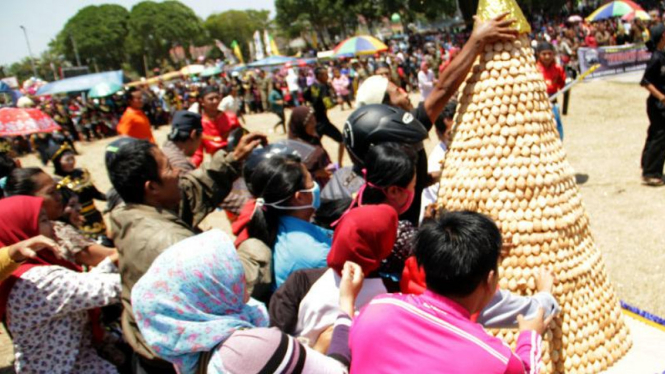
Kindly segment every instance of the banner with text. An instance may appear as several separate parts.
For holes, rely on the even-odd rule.
[[[637,70],[643,70],[651,57],[651,54],[644,45],[632,45],[620,46],[602,47],[594,49],[592,48],[578,48],[578,56],[580,64],[580,70],[582,74],[596,64],[602,65],[590,75],[590,79],[610,75],[614,75]]]

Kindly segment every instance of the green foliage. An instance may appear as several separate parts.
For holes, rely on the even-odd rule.
[[[159,3],[148,1],[143,1],[132,7],[129,17],[129,33],[126,40],[126,48],[130,55],[130,61],[136,70],[143,72],[143,57],[145,53],[150,68],[154,67],[169,58],[169,50],[175,46],[181,45],[187,52],[190,45],[201,45],[209,42],[202,20],[187,6],[177,1],[166,1]]]
[[[69,19],[61,31],[50,44],[54,53],[64,55],[69,61],[76,62],[72,39],[75,41],[82,64],[92,65],[95,61],[101,70],[117,69],[125,59],[124,41],[128,33],[128,25],[129,13],[123,6],[106,4],[98,6],[88,6],[78,11],[76,15]]]
[[[230,10],[225,12],[213,14],[208,17],[204,23],[204,26],[208,33],[211,39],[217,39],[223,42],[229,48],[231,48],[231,43],[235,40],[238,42],[245,60],[248,61],[249,53],[249,49],[248,42],[252,40],[253,34],[256,30],[260,31],[263,37],[263,30],[269,27],[270,23],[269,15],[270,11],[266,10]]]

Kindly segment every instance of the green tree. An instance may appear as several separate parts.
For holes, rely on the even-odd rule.
[[[76,63],[74,44],[75,42],[79,55],[82,64],[92,65],[96,63],[101,70],[119,69],[125,58],[124,43],[128,33],[129,12],[124,7],[117,5],[106,4],[98,6],[88,6],[81,9],[71,18],[67,22],[63,28],[50,45],[54,53],[64,55],[67,60]]]
[[[330,40],[325,39],[325,36],[331,28],[343,25],[344,20],[349,12],[349,8],[344,7],[344,1],[340,0],[275,0],[276,16],[276,22],[282,28],[287,30],[291,29],[289,33],[292,35],[299,31],[312,31],[316,33],[319,41],[325,45],[330,45]]]
[[[187,52],[190,45],[200,45],[210,42],[202,21],[189,7],[177,1],[166,1],[159,3],[148,1],[143,1],[131,8],[129,20],[129,32],[126,42],[126,47],[130,55],[132,65],[137,71],[144,72],[144,55],[149,69],[161,65],[163,61],[169,59],[169,50],[175,46],[182,46]]]
[[[210,38],[220,40],[229,48],[234,40],[238,42],[245,60],[248,61],[249,53],[249,49],[248,42],[252,40],[254,32],[258,30],[262,33],[262,30],[269,28],[270,24],[269,10],[231,10],[210,15],[203,24],[208,33]]]

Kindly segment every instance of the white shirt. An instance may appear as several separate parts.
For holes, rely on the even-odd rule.
[[[219,110],[223,112],[232,112],[236,115],[240,107],[240,99],[236,98],[231,95],[228,95],[223,98],[218,107],[218,111]]]
[[[422,96],[422,100],[425,101],[431,93],[433,89],[434,83],[434,74],[430,68],[426,73],[421,70],[418,73],[418,86]]]
[[[298,81],[298,77],[295,73],[291,73],[292,69],[286,77],[286,81],[288,88],[290,92],[298,91],[299,89]]]
[[[428,173],[432,173],[441,171],[442,166],[441,164],[445,157],[447,150],[446,143],[440,142],[435,148],[428,158]],[[439,184],[438,182],[424,189],[421,196],[422,197],[421,204],[420,221],[422,221],[425,209],[429,205],[436,202],[438,197]]]
[[[322,332],[334,324],[338,316],[341,312],[339,305],[339,288],[341,277],[332,269],[328,269],[312,286],[309,291],[300,303],[298,314],[298,320],[295,331],[296,336],[307,338],[307,345],[313,346]],[[381,278],[365,278],[361,289],[356,299],[355,304],[356,311],[371,301],[375,296],[386,293],[387,291]]]

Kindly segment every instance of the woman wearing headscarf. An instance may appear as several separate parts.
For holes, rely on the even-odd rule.
[[[15,369],[17,373],[29,372],[68,373],[117,373],[116,368],[97,354],[93,345],[101,342],[104,336],[99,324],[99,308],[120,301],[121,284],[119,274],[110,274],[117,269],[108,257],[89,273],[81,273],[81,268],[70,262],[58,258],[50,252],[42,251],[37,257],[26,260],[0,286],[0,319],[4,319],[13,339],[15,355]],[[16,196],[0,200],[0,245],[8,246],[41,234],[52,238],[54,234],[44,208],[43,198],[24,196]]]
[[[303,106],[292,109],[289,125],[288,139],[299,141],[314,147],[316,149],[302,161],[317,182],[323,189],[331,177],[332,172],[331,167],[333,166],[330,157],[322,145],[320,137],[316,130],[316,119],[312,108],[306,106]]]
[[[369,205],[353,209],[343,217],[336,228],[331,249],[327,260],[329,268],[313,285],[300,304],[298,314],[298,321],[295,331],[296,335],[306,338],[310,346],[320,345],[320,337],[323,332],[334,324],[339,311],[339,288],[344,264],[348,261],[358,264],[362,270],[365,279],[354,306],[358,310],[365,305],[375,296],[389,292],[378,272],[380,265],[391,253],[397,234],[398,219],[397,212],[392,207],[385,204],[380,205]]]
[[[99,244],[80,233],[76,227],[62,219],[66,209],[66,205],[63,201],[62,190],[58,188],[54,179],[39,168],[20,168],[12,171],[7,179],[4,191],[6,195],[11,196],[23,195],[40,197],[44,199],[44,208],[48,217],[51,221],[55,230],[56,240],[63,256],[68,261],[87,266],[96,266],[108,256],[117,256],[116,248],[110,248]]]
[[[265,307],[248,298],[243,270],[230,237],[218,230],[212,230],[178,243],[160,255],[132,290],[132,303],[138,325],[148,344],[162,358],[173,363],[180,374],[206,372],[210,374],[223,373],[344,373],[350,361],[348,350],[348,327],[350,320],[348,314],[340,313],[333,349],[329,354],[337,359],[324,356],[303,346],[295,339],[275,329],[265,328],[268,323]],[[344,287],[345,311],[353,300],[356,291],[362,282],[360,271],[347,265]]]

